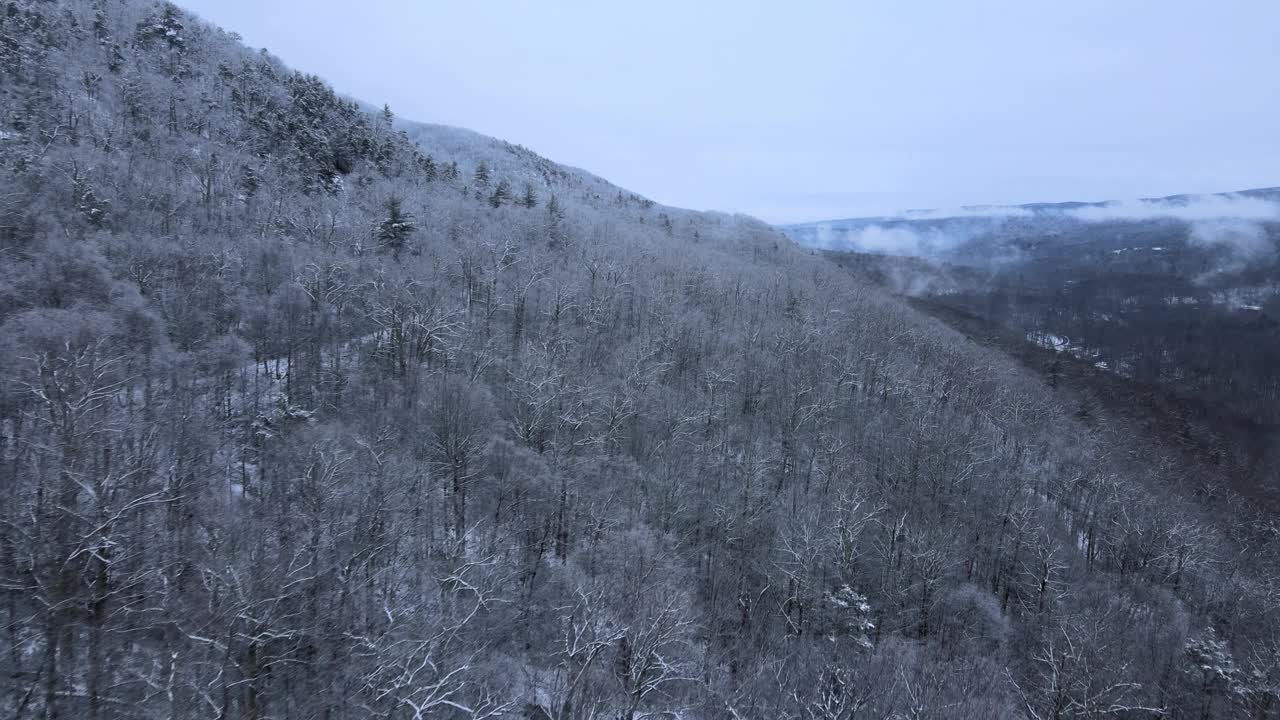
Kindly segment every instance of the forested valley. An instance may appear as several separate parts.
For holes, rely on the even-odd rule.
[[[1229,486],[1195,494],[1196,469],[1156,437],[1054,385],[1055,378],[918,310],[863,275],[749,217],[669,208],[515,145],[369,108],[171,4],[132,0],[5,0],[0,9],[0,610],[0,710],[9,718],[745,719],[750,718],[1280,718],[1280,526]]]
[[[1036,212],[1009,220],[997,215],[939,220],[890,220],[892,231],[958,238],[950,248],[916,256],[830,250],[833,261],[860,278],[909,299],[911,303],[967,334],[985,337],[1044,377],[1049,386],[1086,416],[1103,404],[1163,440],[1186,467],[1184,488],[1212,506],[1243,500],[1272,517],[1280,508],[1280,207],[1278,190],[1268,189],[1207,196],[1180,196],[1144,201],[1138,207],[1072,204],[1021,206]],[[1103,221],[1082,221],[1064,215],[1060,208],[1123,215]],[[1182,219],[1173,213],[1194,217],[1216,212],[1248,212],[1258,216]],[[1221,511],[1238,518],[1241,509],[1228,503]],[[813,242],[802,228],[798,240]],[[1234,493],[1219,495],[1218,487],[1229,487]]]

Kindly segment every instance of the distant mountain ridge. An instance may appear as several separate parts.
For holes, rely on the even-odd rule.
[[[1155,198],[1101,202],[1047,202],[1008,206],[969,206],[951,210],[910,210],[896,215],[843,219],[778,226],[779,231],[802,246],[828,250],[931,257],[969,264],[985,264],[1036,248],[1055,251],[1072,246],[1107,252],[1134,246],[1197,245],[1204,247],[1245,244],[1250,251],[1266,250],[1270,239],[1280,235],[1280,188],[1273,187],[1204,195],[1181,194]]]
[[[852,224],[867,224],[978,217],[996,217],[1011,210],[1024,211],[1036,214],[1053,214],[1083,208],[1102,208],[1126,202],[1164,204],[1176,206],[1185,205],[1206,197],[1226,198],[1239,197],[1253,198],[1271,201],[1280,201],[1280,186],[1205,194],[1184,193],[1131,200],[1037,202],[1011,205],[964,205],[957,208],[921,208],[904,210],[896,214],[863,216],[780,224],[775,226],[789,235],[791,230],[819,226],[830,226]]]

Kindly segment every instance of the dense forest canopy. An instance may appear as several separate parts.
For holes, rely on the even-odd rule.
[[[449,128],[402,123],[390,108],[372,111],[170,4],[130,0],[6,0],[0,8],[0,484],[0,709],[14,718],[856,718],[1277,717],[1280,710],[1280,595],[1275,521],[1239,503],[1229,522],[1173,488],[1190,480],[1161,446],[1063,400],[1041,378],[749,218],[668,208],[515,146]]]

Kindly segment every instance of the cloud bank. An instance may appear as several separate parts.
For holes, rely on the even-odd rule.
[[[855,250],[861,252],[890,255],[929,256],[952,249],[960,242],[955,235],[937,230],[919,230],[898,225],[881,225],[875,224],[858,227],[841,227],[825,224],[817,226],[814,236],[814,244],[822,249],[843,250]]]
[[[900,213],[894,217],[910,220],[941,220],[965,218],[1008,218],[1031,217],[1036,214],[1033,210],[1024,207],[1012,206],[968,206],[956,209],[907,210]]]
[[[1134,221],[1169,219],[1193,223],[1203,221],[1241,220],[1257,222],[1280,221],[1280,204],[1260,198],[1234,195],[1209,195],[1176,200],[1134,200],[1113,202],[1100,205],[1077,208],[1066,211],[1066,215],[1085,222]]]
[[[948,252],[981,235],[1000,232],[1006,223],[1023,219],[1033,219],[1050,227],[1054,223],[1087,223],[1172,221],[1186,224],[1189,244],[1211,249],[1226,249],[1245,261],[1276,253],[1275,242],[1268,233],[1265,223],[1280,223],[1280,203],[1266,198],[1229,194],[1192,196],[1150,200],[1128,200],[1078,207],[973,206],[951,210],[908,210],[886,217],[883,221],[843,222],[837,221],[813,226],[807,239],[809,244],[822,248],[882,254],[929,257]]]

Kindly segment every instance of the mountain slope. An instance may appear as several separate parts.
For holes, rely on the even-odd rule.
[[[490,169],[502,176],[512,178],[521,183],[528,182],[534,184],[538,190],[580,194],[589,197],[613,200],[619,192],[629,197],[633,194],[583,170],[558,165],[520,146],[514,145],[461,128],[423,123],[401,121],[397,123],[418,146],[442,157],[463,157],[474,163],[484,161]]]
[[[1153,492],[1177,473],[1139,438],[1115,436],[1103,417],[1079,417],[1036,377],[748,218],[666,208],[500,141],[375,114],[171,5],[124,0],[10,3],[0,15],[2,130],[0,208],[0,481],[0,616],[9,651],[0,656],[0,705],[10,717],[767,718],[1259,715],[1276,708],[1274,544],[1264,523],[1222,529],[1191,502]]]

